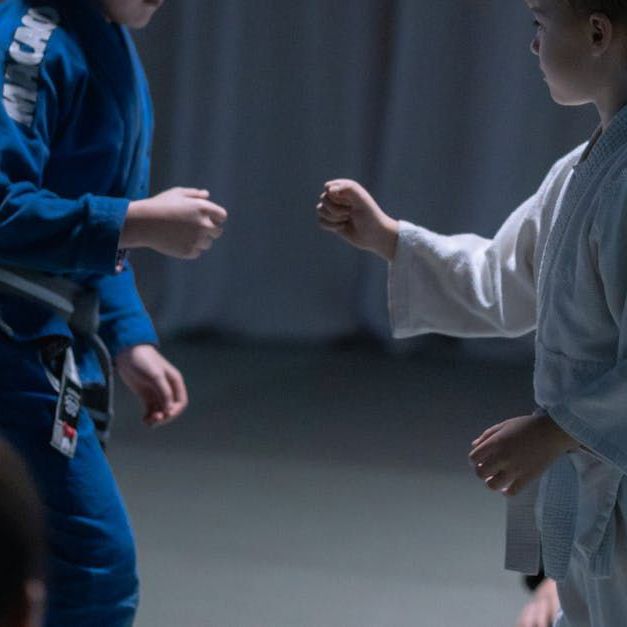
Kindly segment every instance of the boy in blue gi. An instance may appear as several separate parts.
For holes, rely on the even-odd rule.
[[[619,627],[627,623],[627,279],[627,0],[527,0],[537,30],[532,45],[554,100],[565,105],[595,104],[601,124],[591,140],[555,163],[539,190],[510,216],[492,240],[469,234],[446,236],[388,217],[360,184],[342,179],[328,182],[318,207],[321,225],[357,246],[373,251],[389,262],[389,293],[392,324],[396,337],[435,331],[463,337],[520,335],[536,330],[536,359],[534,382],[537,411],[496,424],[473,442],[470,458],[478,475],[490,488],[515,497],[509,500],[507,567],[534,573],[542,561],[546,574],[557,581],[562,613],[555,624],[561,627]]]
[[[163,425],[180,414],[188,402],[182,375],[158,352],[156,334],[136,290],[125,250],[144,246],[180,258],[197,258],[220,234],[226,211],[208,200],[208,191],[178,187],[147,199],[152,126],[151,100],[138,56],[125,26],[143,27],[163,2],[159,0],[6,0],[0,3],[0,49],[2,54],[0,132],[0,430],[25,457],[39,487],[47,515],[49,562],[47,627],[131,626],[138,600],[134,542],[121,498],[99,442],[110,410],[110,356],[124,382],[143,400],[147,425]]]

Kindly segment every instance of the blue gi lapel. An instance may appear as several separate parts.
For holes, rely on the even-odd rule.
[[[152,105],[150,100],[147,81],[134,43],[126,28],[122,30],[135,78],[134,85],[136,97],[136,110],[135,120],[136,126],[134,130],[135,148],[131,161],[126,184],[129,196],[140,197],[147,193],[148,169],[148,164],[150,149],[152,142],[153,124]]]
[[[117,105],[125,131],[125,138],[121,147],[120,170],[117,179],[120,183],[119,194],[130,197],[136,197],[141,194],[140,190],[145,173],[143,168],[151,139],[151,124],[143,72],[134,45],[126,28],[108,22],[90,0],[72,0],[72,13],[68,17],[75,24],[77,33],[84,43],[84,49],[93,71],[101,81],[107,85]]]

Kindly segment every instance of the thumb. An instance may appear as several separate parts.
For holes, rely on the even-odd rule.
[[[158,396],[153,386],[145,382],[144,384],[139,386],[134,386],[133,390],[135,394],[139,399],[143,405],[144,410],[143,415],[143,421],[149,424],[151,424],[161,419],[163,414],[161,401]]]
[[[336,185],[328,188],[327,191],[327,195],[332,202],[336,205],[343,207],[351,208],[353,203],[358,197],[349,186]]]
[[[477,438],[471,443],[474,448],[478,446],[489,438],[495,433],[501,429],[501,423],[497,423],[499,424],[494,425],[487,429]]]
[[[181,190],[184,196],[191,198],[203,199],[207,199],[210,197],[210,193],[207,189],[189,188],[182,188]]]
[[[369,205],[374,201],[369,193],[363,186],[356,182],[351,180],[343,180],[338,180],[327,183],[326,190],[333,202],[340,205],[351,206],[356,203],[361,203]]]
[[[167,414],[171,410],[173,403],[173,397],[172,390],[164,373],[162,372],[151,381],[153,394],[153,402],[158,405],[158,410]]]

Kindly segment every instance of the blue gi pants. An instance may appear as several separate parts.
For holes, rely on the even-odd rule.
[[[86,411],[82,409],[78,427],[79,438],[75,458],[68,459],[50,445],[55,410],[58,397],[44,369],[37,345],[25,342],[16,343],[0,335],[0,431],[22,454],[30,467],[46,509],[49,557],[48,580],[48,611],[46,627],[128,627],[132,625],[138,601],[138,587],[134,541],[125,509],[109,466],[98,441],[93,424]]]

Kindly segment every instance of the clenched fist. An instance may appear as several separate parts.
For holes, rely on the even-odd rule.
[[[371,251],[389,261],[394,258],[398,239],[398,222],[386,214],[367,191],[357,182],[346,179],[339,179],[326,183],[317,208],[319,222],[322,228],[340,235],[355,247]]]
[[[225,209],[209,201],[209,192],[205,190],[177,187],[147,199],[131,203],[120,239],[120,248],[130,248],[147,247],[163,254],[182,259],[195,259],[212,246],[214,240],[220,237],[223,231],[222,227],[227,218],[227,213]]]

